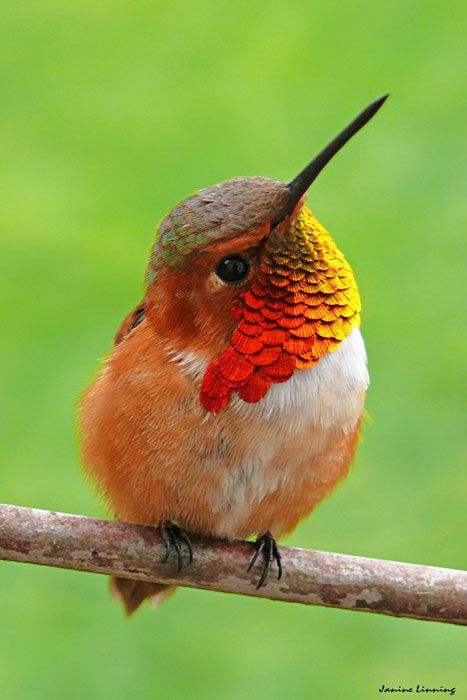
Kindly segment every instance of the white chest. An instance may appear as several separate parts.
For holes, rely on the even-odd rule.
[[[309,370],[298,370],[287,382],[272,385],[264,398],[259,403],[249,404],[234,396],[226,410],[217,416],[208,414],[204,420],[217,422],[223,416],[231,415],[232,425],[238,425],[235,415],[241,420],[242,428],[233,442],[232,450],[222,464],[209,461],[204,466],[218,482],[218,490],[209,507],[219,515],[218,535],[235,536],[254,505],[269,493],[291,489],[295,491],[301,488],[300,480],[308,477],[303,470],[304,462],[312,470],[318,463],[320,469],[325,468],[326,454],[336,458],[333,442],[337,434],[352,433],[362,414],[364,397],[369,381],[365,348],[359,329],[354,329],[348,338],[344,340],[336,351],[328,354]],[[198,381],[202,378],[208,363],[191,353],[184,352],[172,355],[182,370]]]
[[[300,430],[306,425],[325,429],[339,426],[345,431],[351,430],[360,416],[362,396],[369,384],[366,351],[360,330],[356,328],[341,344],[337,350],[329,353],[319,360],[317,364],[306,370],[297,370],[287,382],[272,385],[264,398],[258,404],[247,404],[236,397],[233,402],[236,410],[242,411],[254,417],[260,417],[276,422],[278,429]]]

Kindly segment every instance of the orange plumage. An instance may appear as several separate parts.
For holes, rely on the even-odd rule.
[[[368,379],[365,350],[359,329],[360,298],[351,269],[327,232],[303,204],[303,193],[324,164],[321,153],[296,179],[286,185],[261,178],[237,178],[196,193],[179,204],[162,222],[151,254],[143,301],[126,317],[117,334],[115,347],[94,384],[84,393],[80,408],[84,466],[93,476],[116,516],[125,521],[161,527],[169,549],[177,537],[186,544],[189,532],[234,539],[256,534],[265,560],[259,585],[265,584],[271,562],[280,570],[280,555],[274,539],[291,530],[345,477],[356,448]],[[160,600],[170,592],[162,586],[116,580],[113,585],[131,613],[148,595]],[[353,124],[353,133],[379,109],[382,100],[370,106]],[[336,151],[352,134],[345,131],[327,148]]]

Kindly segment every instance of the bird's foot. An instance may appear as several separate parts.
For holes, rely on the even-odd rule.
[[[188,551],[189,564],[193,563],[193,547],[188,533],[180,527],[169,522],[159,528],[165,547],[165,554],[162,560],[163,563],[167,562],[172,551],[174,549],[177,557],[177,570],[178,574],[182,570],[183,564],[183,556],[181,544],[185,544]]]
[[[249,572],[252,568],[261,554],[264,562],[261,575],[258,583],[256,587],[257,590],[262,587],[265,583],[271,567],[272,562],[275,561],[277,568],[277,580],[280,580],[282,575],[282,570],[281,555],[275,540],[269,532],[267,532],[258,538],[255,544],[256,550],[247,570]]]

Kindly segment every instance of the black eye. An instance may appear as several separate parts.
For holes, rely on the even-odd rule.
[[[244,280],[248,275],[250,268],[249,260],[243,255],[236,254],[227,256],[219,261],[216,268],[216,273],[221,280],[228,284],[235,284]]]

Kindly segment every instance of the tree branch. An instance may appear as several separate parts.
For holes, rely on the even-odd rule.
[[[154,528],[8,505],[0,505],[0,559],[107,574],[144,581],[153,581],[279,600],[365,611],[395,616],[462,624],[467,624],[467,572],[302,549],[281,548],[284,573],[282,581],[275,581],[274,569],[265,588],[256,591],[254,584],[258,579],[258,568],[247,574],[247,568],[253,552],[251,543],[201,539],[194,536],[195,559],[177,575],[175,557],[167,563],[162,563],[164,548],[159,532]]]

